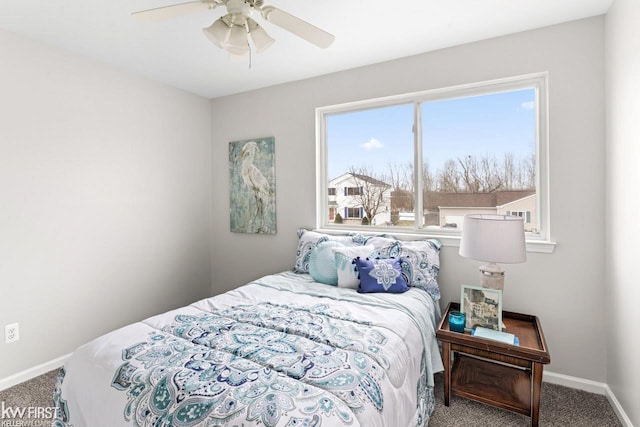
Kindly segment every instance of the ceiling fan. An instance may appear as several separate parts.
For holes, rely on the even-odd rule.
[[[217,46],[229,52],[232,59],[244,58],[252,51],[248,40],[250,36],[257,53],[262,52],[276,41],[251,17],[254,11],[258,11],[264,20],[278,26],[323,49],[329,47],[336,38],[331,34],[303,20],[272,6],[263,6],[264,0],[198,0],[136,12],[131,15],[143,21],[154,21],[197,12],[214,9],[225,5],[227,13],[202,30],[209,40]]]

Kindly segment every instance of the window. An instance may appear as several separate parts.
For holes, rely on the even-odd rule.
[[[524,218],[525,225],[531,222],[531,211],[507,211],[506,215],[514,216]]]
[[[355,218],[360,219],[362,216],[362,210],[360,207],[350,208],[352,207],[349,207],[345,208],[345,218]]]
[[[345,187],[345,196],[357,196],[361,194],[362,192],[362,187]]]
[[[330,187],[328,190],[328,195],[331,196],[335,196],[336,194],[336,188],[334,187]]]
[[[546,115],[546,74],[540,74],[458,87],[441,89],[317,109],[318,145],[318,195],[330,194],[332,198],[318,197],[318,228],[355,228],[389,232],[396,231],[444,236],[460,234],[463,215],[474,213],[513,215],[524,217],[529,239],[548,240],[548,217]],[[335,224],[335,213],[344,213],[344,219],[366,217],[369,221],[347,221]],[[335,193],[328,193],[327,189],[339,188]]]

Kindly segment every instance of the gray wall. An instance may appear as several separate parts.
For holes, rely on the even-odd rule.
[[[0,379],[57,358],[104,332],[209,295],[211,283],[210,223],[211,161],[209,100],[122,73],[105,66],[0,31],[0,244]],[[18,343],[4,344],[4,325],[19,321],[21,338]]]
[[[297,228],[315,226],[315,107],[544,71],[549,71],[551,219],[551,235],[558,245],[553,254],[530,254],[528,263],[508,266],[504,302],[505,309],[534,314],[540,316],[551,353],[550,371],[606,383],[606,330],[604,296],[605,190],[604,63],[604,17],[597,17],[428,53],[421,55],[218,99],[212,100],[213,166],[213,293],[220,293],[261,275],[291,268],[294,262]],[[272,236],[234,234],[229,232],[228,141],[273,135],[276,140],[276,164],[278,232]],[[440,279],[444,303],[459,299],[459,285],[476,283],[478,263],[458,257],[455,247],[444,247],[441,258],[442,268]]]
[[[640,177],[640,26],[640,3],[636,0],[616,0],[606,18],[607,110],[607,200],[607,238],[606,291],[608,310],[605,320],[609,331],[606,347],[610,349],[607,360],[607,382],[625,410],[633,425],[640,426],[640,367],[637,360],[640,353],[640,334],[638,330],[639,318],[640,284],[638,280],[638,242],[640,238],[640,221],[637,214],[640,209],[639,189]]]

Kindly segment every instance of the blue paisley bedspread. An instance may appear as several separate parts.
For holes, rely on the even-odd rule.
[[[53,426],[86,427],[278,426],[426,426],[435,404],[433,392],[433,373],[443,369],[434,332],[440,315],[438,306],[425,291],[415,288],[403,294],[359,294],[353,290],[318,284],[308,275],[284,272],[264,277],[234,290],[111,332],[77,349],[61,369],[53,398],[58,410]]]

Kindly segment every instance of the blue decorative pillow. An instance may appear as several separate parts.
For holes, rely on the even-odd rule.
[[[338,275],[335,260],[335,254],[332,249],[346,246],[340,242],[328,240],[328,241],[319,242],[310,252],[308,267],[309,267],[309,273],[315,281],[326,284],[336,286],[338,283]]]
[[[400,260],[391,258],[370,260],[369,258],[363,259],[359,257],[353,260],[359,275],[360,283],[358,290],[359,293],[386,292],[387,293],[402,293],[408,291],[409,288],[400,271]]]

